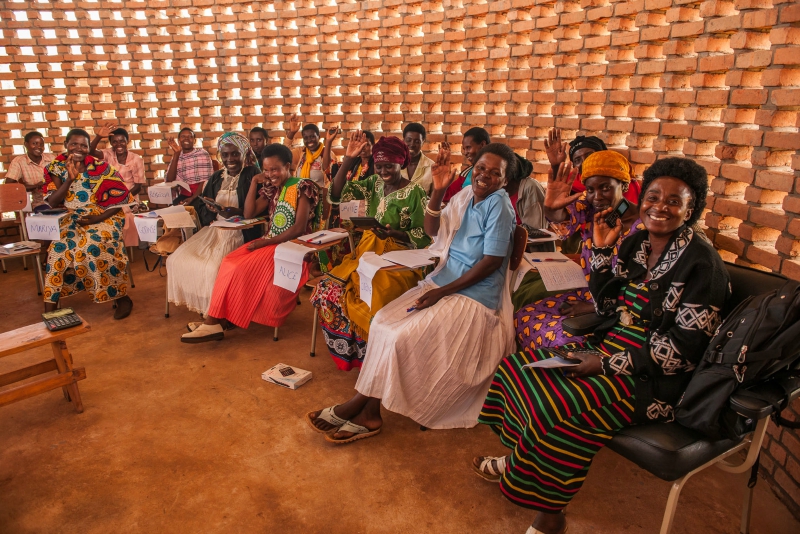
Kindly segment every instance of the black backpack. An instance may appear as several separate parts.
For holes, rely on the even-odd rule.
[[[800,283],[787,280],[779,289],[760,295],[748,297],[732,310],[715,333],[675,410],[675,419],[680,424],[716,439],[741,435],[748,429],[744,421],[728,407],[728,399],[736,391],[763,382],[776,374],[793,366],[800,357]]]

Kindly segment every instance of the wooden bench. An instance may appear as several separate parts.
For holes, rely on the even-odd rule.
[[[90,325],[84,320],[82,325],[54,332],[49,331],[43,322],[38,323],[0,334],[0,358],[45,345],[51,344],[54,358],[0,375],[0,407],[5,405],[61,387],[67,400],[73,403],[78,414],[84,411],[77,382],[86,378],[85,368],[73,368],[72,357],[67,348],[65,339],[91,331]],[[18,382],[47,373],[57,371],[55,376],[41,377],[27,383],[5,388]]]

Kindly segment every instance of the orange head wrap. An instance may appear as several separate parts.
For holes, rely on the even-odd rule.
[[[580,180],[583,182],[588,178],[596,176],[607,176],[618,180],[624,183],[630,183],[632,179],[632,170],[629,161],[622,155],[614,151],[607,150],[592,153],[583,161]]]

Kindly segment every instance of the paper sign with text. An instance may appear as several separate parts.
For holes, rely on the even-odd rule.
[[[274,258],[274,273],[273,284],[288,290],[293,293],[297,291],[301,280],[304,257],[307,253],[315,251],[313,249],[292,242],[280,243],[275,249]]]
[[[28,238],[34,240],[41,240],[58,241],[60,238],[60,219],[67,214],[53,215],[47,215],[33,214],[26,217],[26,227],[28,234]]]
[[[172,187],[164,186],[150,186],[148,189],[148,196],[151,203],[162,205],[168,205],[172,204],[173,198],[173,193],[174,189]]]
[[[362,200],[352,200],[354,201],[344,202],[339,205],[339,211],[342,220],[349,220],[353,217],[364,217],[366,213],[366,203]]]
[[[134,217],[134,222],[141,241],[150,242],[156,242],[157,238],[158,218],[146,217]]]

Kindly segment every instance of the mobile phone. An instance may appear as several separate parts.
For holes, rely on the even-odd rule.
[[[67,212],[67,208],[49,208],[51,209],[46,209],[40,210],[36,213],[47,215],[55,215],[62,214]]]
[[[360,228],[378,228],[383,229],[383,226],[373,217],[351,217],[351,221],[354,226]]]
[[[624,213],[626,213],[630,206],[626,199],[622,199],[621,201],[613,211],[605,217],[605,221],[607,225],[611,228],[615,228],[618,221]]]
[[[211,207],[212,207],[218,211],[224,211],[225,207],[218,203],[214,200],[207,197],[201,197],[201,200],[207,205]]]

